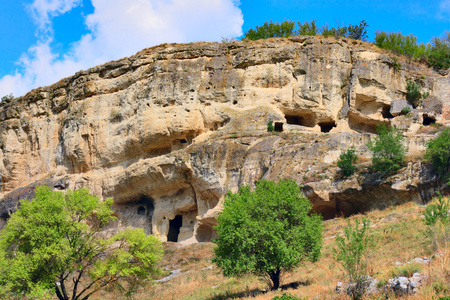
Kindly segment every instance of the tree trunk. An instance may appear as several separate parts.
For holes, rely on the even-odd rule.
[[[272,286],[271,290],[277,290],[280,286],[280,273],[281,273],[279,268],[278,268],[274,271],[269,272],[269,276],[272,282]]]

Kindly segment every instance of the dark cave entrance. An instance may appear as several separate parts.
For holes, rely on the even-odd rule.
[[[137,214],[140,215],[146,215],[146,211],[145,207],[141,206],[139,206]]]
[[[275,126],[274,128],[275,132],[283,132],[283,123],[281,122],[275,122]]]
[[[423,116],[423,125],[426,126],[436,123],[436,119],[432,117],[425,114]]]
[[[336,127],[336,125],[334,121],[329,121],[331,122],[323,122],[319,123],[320,129],[321,127],[321,132],[326,133],[330,132],[332,128]]]
[[[393,117],[393,116],[390,112],[390,105],[383,105],[382,112],[382,114],[383,118],[392,119]]]
[[[286,123],[292,125],[299,125],[309,127],[314,127],[315,125],[315,116],[313,113],[307,112],[298,112],[294,113],[289,113],[285,115]]]
[[[182,227],[182,217],[181,215],[177,215],[174,219],[169,221],[169,231],[167,236],[167,240],[173,242],[178,242],[178,236],[180,232],[180,228]]]

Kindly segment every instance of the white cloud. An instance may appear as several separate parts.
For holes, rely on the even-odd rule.
[[[43,35],[51,34],[52,29],[51,24],[51,19],[56,16],[61,15],[71,10],[75,7],[81,4],[82,0],[34,0],[29,6],[28,8],[34,20],[37,24],[39,29],[38,34]]]
[[[33,88],[53,83],[80,70],[85,69],[112,60],[131,55],[144,48],[167,42],[219,41],[222,36],[242,36],[243,17],[237,2],[232,0],[91,0],[95,11],[86,17],[86,25],[90,32],[74,43],[68,53],[58,56],[51,48],[52,36],[43,36],[42,41],[31,47],[27,53],[23,55],[20,63],[20,68],[15,74],[6,76],[0,79],[0,95],[10,94],[21,95]],[[81,2],[77,0],[35,0],[33,4],[36,12],[33,16],[46,33],[51,32],[51,18],[69,11]]]
[[[450,13],[450,0],[442,0],[439,5],[438,16],[442,18],[448,18]]]

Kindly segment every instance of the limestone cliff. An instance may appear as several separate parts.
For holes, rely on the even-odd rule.
[[[345,39],[338,40],[315,37],[297,37],[254,42],[167,44],[144,50],[133,56],[80,72],[53,85],[37,89],[11,103],[0,103],[0,217],[3,223],[15,209],[18,199],[32,197],[34,187],[39,184],[50,184],[56,189],[74,189],[85,187],[101,198],[113,197],[119,220],[110,230],[116,230],[126,226],[140,226],[164,240],[184,242],[209,241],[214,235],[213,225],[223,197],[227,190],[235,191],[241,184],[251,184],[262,178],[274,180],[284,177],[294,178],[313,202],[315,209],[327,218],[407,201],[426,201],[442,186],[436,176],[415,160],[433,135],[420,127],[435,122],[446,123],[449,117],[449,78],[418,64],[404,62],[398,69],[388,54],[367,43]],[[383,179],[363,170],[371,160],[367,145],[377,125],[382,122],[396,126],[405,132],[411,161],[398,175]],[[430,95],[410,116],[393,116],[390,112],[392,101],[406,98],[406,82],[408,78],[420,80]],[[361,172],[347,181],[336,177],[336,162],[341,151],[353,145],[358,150]],[[270,118],[274,120],[277,133],[267,133],[267,123]]]

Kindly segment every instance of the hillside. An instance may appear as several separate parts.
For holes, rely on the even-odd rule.
[[[445,185],[429,167],[420,160],[427,141],[435,136],[449,120],[449,78],[422,65],[403,59],[397,65],[387,53],[367,43],[345,39],[313,37],[296,37],[252,42],[167,44],[144,50],[133,56],[80,72],[53,85],[37,89],[10,103],[0,103],[0,227],[8,219],[21,198],[31,199],[35,185],[46,184],[60,190],[85,187],[102,199],[112,196],[119,219],[109,230],[116,231],[127,226],[140,227],[166,241],[180,242],[184,244],[210,241],[215,235],[213,227],[225,192],[260,179],[292,178],[302,185],[305,195],[312,201],[315,211],[330,219],[408,202],[426,203],[437,191],[445,189]],[[408,165],[395,175],[383,177],[369,169],[371,155],[366,144],[373,138],[377,124],[389,124],[403,130],[408,148]],[[357,174],[345,180],[338,177],[336,163],[341,151],[355,146],[359,157]],[[418,107],[406,115],[399,113],[396,100],[407,99],[407,82],[411,80],[419,84],[427,96]],[[275,132],[266,132],[269,119],[274,120]]]

